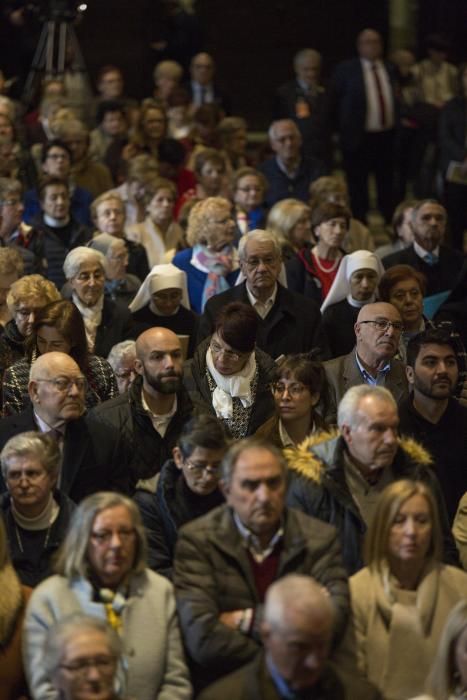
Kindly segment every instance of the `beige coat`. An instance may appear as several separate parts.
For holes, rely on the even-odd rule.
[[[406,700],[423,693],[426,679],[432,664],[447,615],[456,603],[467,596],[467,573],[453,567],[442,565],[434,565],[428,569],[415,594],[417,603],[413,606],[390,601],[391,592],[384,589],[381,577],[365,568],[350,578],[351,604],[352,611],[346,635],[339,651],[339,656],[343,664],[355,664],[355,653],[358,666],[368,680],[379,688],[387,700]]]

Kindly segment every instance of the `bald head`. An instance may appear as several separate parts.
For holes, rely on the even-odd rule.
[[[31,367],[30,378],[28,389],[31,401],[38,416],[51,427],[57,427],[69,421],[78,419],[84,411],[85,405],[86,380],[77,363],[68,355],[58,352],[51,352],[40,355]]]
[[[399,312],[393,305],[382,302],[368,304],[362,307],[359,313],[354,327],[356,338],[357,351],[360,359],[372,369],[377,369],[382,364],[393,358],[397,351],[402,330],[402,321]]]
[[[30,376],[30,380],[35,380],[38,378],[54,378],[62,373],[66,374],[70,372],[76,374],[80,374],[80,369],[76,362],[67,354],[60,352],[50,352],[39,356],[31,366]]]
[[[176,348],[181,349],[181,345],[180,340],[176,334],[169,329],[162,327],[153,327],[139,335],[136,341],[136,355],[140,360],[149,352],[160,347],[160,346],[169,344]]]
[[[139,336],[136,342],[136,352],[135,369],[137,373],[143,377],[143,390],[155,399],[161,395],[172,395],[181,389],[183,370],[183,357],[180,340],[177,335],[167,328],[155,327],[146,331]]]

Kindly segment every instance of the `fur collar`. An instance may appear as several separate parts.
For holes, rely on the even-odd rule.
[[[0,648],[5,648],[9,643],[14,633],[18,618],[24,604],[23,591],[19,580],[11,564],[6,564],[0,572],[0,588],[1,592],[0,599]]]

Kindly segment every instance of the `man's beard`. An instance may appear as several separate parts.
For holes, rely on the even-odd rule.
[[[150,374],[145,371],[144,374],[144,378],[148,385],[158,392],[167,395],[177,393],[182,388],[182,375],[175,372],[169,375],[165,374],[155,376]],[[170,377],[170,380],[162,381],[163,377]]]

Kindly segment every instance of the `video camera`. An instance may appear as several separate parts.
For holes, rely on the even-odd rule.
[[[34,0],[28,4],[28,10],[38,16],[41,21],[59,20],[60,21],[72,21],[77,17],[79,4],[78,0]]]

